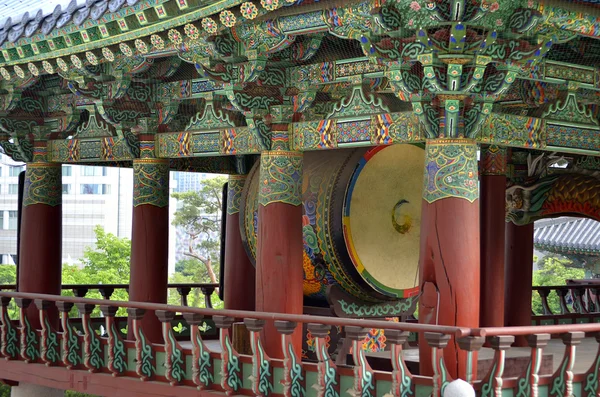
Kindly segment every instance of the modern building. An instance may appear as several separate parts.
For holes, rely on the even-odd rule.
[[[128,168],[93,166],[62,165],[63,206],[63,263],[78,263],[86,247],[94,247],[95,241],[94,227],[102,225],[106,231],[120,237],[131,238],[131,227],[133,191],[133,170]],[[0,154],[0,244],[1,264],[14,264],[16,259],[18,179],[19,173],[25,169],[25,165],[14,161],[4,154]],[[172,272],[177,261],[185,258],[183,251],[188,247],[189,237],[182,229],[171,226],[169,237],[169,268]],[[172,192],[182,192],[199,189],[202,180],[211,176],[203,173],[171,172],[170,184]],[[176,199],[170,198],[171,222],[178,206]]]

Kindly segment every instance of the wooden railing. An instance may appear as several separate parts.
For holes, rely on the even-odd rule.
[[[172,283],[167,286],[167,290],[176,290],[180,297],[181,306],[188,306],[188,297],[193,289],[198,289],[204,297],[205,308],[212,308],[211,296],[219,286],[219,284],[201,283]],[[63,284],[60,288],[64,291],[72,291],[75,297],[85,298],[89,291],[99,291],[100,295],[105,299],[110,300],[115,290],[124,290],[129,293],[129,284]],[[0,291],[14,291],[17,287],[13,284],[0,285]]]
[[[596,338],[587,340],[598,352],[600,324],[499,328],[466,328],[327,317],[206,309],[152,304],[9,292],[0,292],[0,354],[7,360],[0,360],[0,377],[15,382],[25,382],[101,395],[119,395],[194,396],[203,395],[203,390],[231,394],[333,397],[342,396],[374,397],[388,394],[395,397],[424,396],[440,397],[453,378],[444,362],[444,352],[455,337],[460,350],[466,351],[467,360],[462,372],[465,380],[471,383],[479,396],[499,397],[503,395],[526,396],[597,396],[599,391],[600,352],[581,372],[574,373],[577,346],[587,334]],[[408,370],[403,351],[409,332],[420,332],[423,336],[420,340],[431,348],[431,355],[420,359],[434,362],[432,376],[414,375]],[[390,347],[387,357],[390,371],[374,371],[361,345],[369,328],[383,328]],[[325,347],[331,326],[343,328],[353,350],[350,365],[336,365]],[[526,336],[530,352],[525,358],[527,364],[517,375],[505,375],[507,357],[516,336]],[[304,323],[314,339],[318,358],[316,363],[303,362],[292,340],[292,334],[301,328]],[[564,345],[562,361],[556,370],[543,371],[544,348],[552,336],[560,336]],[[240,318],[250,332],[251,354],[240,354],[231,343],[232,324]],[[262,330],[267,324],[276,328],[285,357],[281,359],[269,358],[265,351]],[[141,321],[148,312],[154,312],[162,323],[163,341],[156,344],[148,343]],[[470,370],[486,339],[493,352],[492,365],[480,376]],[[126,308],[133,327],[134,340],[127,340],[115,325],[115,314],[119,308]],[[176,313],[181,313],[191,328],[189,340],[177,342],[171,325]],[[106,336],[99,336],[90,325],[90,314],[98,305],[104,314]],[[68,313],[75,304],[82,314],[83,331],[81,335],[73,331]],[[220,339],[212,345],[203,337],[208,319],[217,328]],[[8,320],[7,307],[14,299],[19,309],[21,318],[17,321]],[[32,310],[39,315],[41,329],[34,330],[26,314]],[[60,313],[60,327],[52,327],[51,312],[56,307]]]
[[[535,295],[536,294],[540,297],[542,306],[542,313],[533,313],[532,322],[537,325],[561,324],[572,323],[586,323],[600,321],[600,284],[568,284],[557,286],[536,286],[532,287]],[[554,300],[554,310],[552,309],[550,301]]]

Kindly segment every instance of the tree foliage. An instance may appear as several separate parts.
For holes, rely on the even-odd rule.
[[[12,284],[16,284],[16,267],[15,265],[11,265],[5,264],[7,265],[0,265],[0,285]]]
[[[565,285],[566,280],[571,279],[581,279],[585,278],[585,269],[571,267],[573,262],[569,259],[553,256],[547,256],[543,258],[542,262],[539,266],[539,270],[534,271],[533,276],[533,286],[550,286]],[[554,291],[548,297],[549,306],[552,312],[556,314],[560,314],[560,305],[559,298]],[[532,295],[532,309],[535,314],[539,315],[543,314],[543,308],[540,296],[535,291]]]
[[[219,278],[218,270],[214,265],[219,263],[220,255],[220,240],[222,199],[222,189],[226,181],[225,177],[219,176],[203,180],[200,187],[197,191],[191,191],[180,193],[174,193],[173,197],[180,201],[180,206],[175,213],[173,224],[174,226],[183,228],[188,237],[188,244],[184,254],[187,258],[178,262],[175,267],[175,272],[170,278],[170,283],[217,283]],[[204,296],[198,289],[194,289],[188,297],[189,306],[204,307]],[[169,298],[169,304],[179,304],[179,295],[171,291]],[[212,299],[213,307],[221,308],[223,304],[214,293]]]
[[[120,238],[111,233],[106,233],[102,226],[96,226],[94,230],[96,237],[96,248],[86,247],[82,260],[83,266],[64,264],[62,270],[62,284],[90,284],[94,285],[107,284],[129,284],[130,266],[131,242],[128,238]],[[117,289],[111,296],[111,300],[127,301],[129,299],[126,291]],[[103,299],[98,290],[91,290],[86,294],[86,298]],[[63,296],[73,296],[73,291],[63,291]],[[125,309],[119,309],[118,315],[125,315]],[[92,315],[98,316],[100,312],[97,307]]]
[[[218,283],[218,275],[213,263],[218,263],[219,257],[219,241],[221,221],[220,217],[222,205],[222,189],[226,181],[225,177],[219,176],[203,180],[199,190],[172,194],[182,204],[175,213],[173,225],[184,229],[189,238],[188,246],[184,254],[190,258],[197,260],[205,267],[206,273],[211,283]]]

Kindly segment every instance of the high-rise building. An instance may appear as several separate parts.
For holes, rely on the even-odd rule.
[[[96,241],[94,229],[98,224],[108,232],[120,237],[131,238],[131,228],[133,193],[133,171],[129,168],[92,166],[62,165],[63,206],[63,263],[79,263],[86,247],[94,247]],[[18,176],[25,168],[24,164],[15,162],[6,155],[0,154],[0,264],[15,264],[17,250],[17,222]],[[171,192],[182,192],[199,189],[203,180],[211,177],[212,174],[180,172],[171,172],[170,185]],[[169,236],[169,270],[173,273],[175,262],[185,258],[183,252],[188,248],[189,238],[182,229],[171,226]],[[170,223],[178,206],[177,200],[170,198]]]

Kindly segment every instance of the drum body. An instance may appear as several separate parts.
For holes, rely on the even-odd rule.
[[[302,190],[303,202],[302,226],[304,247],[303,260],[305,297],[315,301],[326,301],[326,288],[335,283],[348,293],[361,300],[368,302],[379,302],[408,297],[418,293],[418,266],[422,185],[424,165],[424,149],[413,145],[394,145],[369,149],[345,149],[305,153]],[[256,256],[256,243],[258,227],[258,164],[256,164],[247,179],[242,196],[240,211],[240,228],[246,251],[254,264]]]

